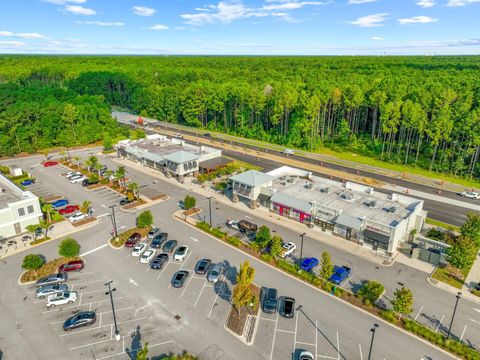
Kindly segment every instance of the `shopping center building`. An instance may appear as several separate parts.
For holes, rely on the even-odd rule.
[[[395,253],[401,244],[408,240],[414,229],[418,231],[422,228],[427,214],[423,209],[423,201],[400,194],[387,194],[376,191],[371,187],[351,182],[339,182],[314,176],[311,172],[286,166],[284,166],[266,173],[253,170],[231,176],[232,194],[232,201],[245,201],[252,209],[262,205],[273,212],[305,224],[342,237],[362,245],[390,254]]]

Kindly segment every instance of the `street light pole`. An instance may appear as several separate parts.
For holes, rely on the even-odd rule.
[[[118,234],[116,220],[115,216],[114,207],[116,207],[116,205],[111,205],[110,207],[112,211],[112,217],[114,229],[114,233],[115,237],[118,237]]]
[[[111,289],[111,285],[113,282],[112,280],[104,284],[108,287],[108,291],[104,294],[110,296],[111,303],[113,316],[115,328],[115,338],[118,342],[120,339],[120,333],[117,326],[116,316],[114,306],[113,297],[112,293],[117,290],[116,289],[116,288]]]
[[[371,340],[370,347],[368,355],[368,360],[372,359],[371,358],[371,355],[373,346],[374,338],[376,330],[379,326],[377,323],[374,323],[374,326],[369,330],[373,333],[372,334]]]
[[[212,217],[211,202],[212,196],[210,196],[209,198],[208,196],[209,204],[209,223],[211,229],[212,227]]]
[[[461,292],[458,292],[456,296],[456,300],[453,313],[449,327],[446,340],[447,339],[448,341],[450,336],[452,326],[456,311],[459,300],[462,294]]]
[[[300,234],[301,240],[300,256],[300,261],[302,261],[303,255],[303,248],[304,236],[306,235],[305,231],[304,233]]]

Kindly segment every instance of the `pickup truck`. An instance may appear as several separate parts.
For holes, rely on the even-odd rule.
[[[339,285],[349,277],[352,271],[350,267],[344,266],[334,266],[334,271],[333,275],[329,278],[329,281],[334,284]]]
[[[245,220],[241,220],[238,222],[238,226],[240,230],[240,232],[247,233],[254,233],[257,231],[258,227],[257,225]]]

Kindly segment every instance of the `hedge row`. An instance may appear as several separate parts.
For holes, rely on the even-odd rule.
[[[236,247],[239,247],[241,243],[241,240],[235,237],[231,236],[224,232],[219,228],[215,228],[211,227],[208,223],[201,221],[202,222],[197,222],[196,226],[200,229]]]

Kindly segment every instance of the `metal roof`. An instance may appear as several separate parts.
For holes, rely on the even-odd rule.
[[[190,161],[196,160],[200,157],[190,152],[186,152],[186,151],[181,150],[179,151],[165,155],[164,158],[165,160],[180,164]]]
[[[157,163],[164,163],[165,161],[164,156],[161,156],[161,155],[149,152],[147,152],[143,154],[143,158]]]
[[[340,213],[336,219],[335,222],[337,224],[342,225],[355,230],[355,231],[359,232],[363,229],[361,227],[362,225],[362,219],[360,219],[356,217],[348,215],[349,214]]]
[[[229,163],[233,162],[233,160],[223,157],[218,157],[212,159],[206,160],[199,163],[199,167],[201,168],[208,169],[215,169],[219,167],[224,166]]]
[[[249,170],[242,173],[235,175],[230,178],[232,180],[244,184],[248,186],[254,187],[263,185],[273,180],[274,178],[267,174],[260,172],[256,170]]]
[[[291,197],[282,193],[277,192],[272,195],[271,200],[271,201],[279,204],[284,205],[293,209],[299,210],[305,213],[309,213],[310,215],[312,208],[312,204],[306,201],[297,198]]]

